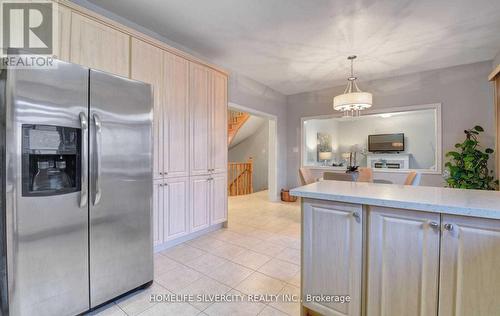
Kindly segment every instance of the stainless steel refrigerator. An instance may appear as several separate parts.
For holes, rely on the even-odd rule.
[[[1,286],[1,315],[75,315],[89,310],[136,288],[149,285],[153,278],[153,255],[151,225],[152,196],[152,93],[150,85],[68,63],[57,61],[54,69],[0,70],[0,168],[1,216],[0,220]]]

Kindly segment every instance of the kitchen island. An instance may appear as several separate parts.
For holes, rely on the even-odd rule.
[[[326,315],[367,315],[371,316],[428,315],[450,316],[455,315],[500,315],[500,192],[455,189],[337,181],[322,181],[291,190],[292,195],[302,197],[302,292],[304,310]]]

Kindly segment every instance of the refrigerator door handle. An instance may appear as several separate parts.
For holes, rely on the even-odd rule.
[[[95,151],[96,157],[95,190],[95,195],[93,205],[97,205],[99,203],[102,194],[101,189],[100,179],[101,175],[101,145],[102,124],[100,118],[97,114],[93,114],[93,116],[95,127],[95,141],[96,147]]]
[[[88,180],[88,123],[86,114],[82,111],[79,115],[80,123],[82,131],[82,147],[81,170],[81,191],[80,202],[79,204],[81,209],[87,205],[88,195],[88,184],[87,186]]]

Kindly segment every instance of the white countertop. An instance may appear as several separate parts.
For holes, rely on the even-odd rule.
[[[383,206],[440,213],[496,219],[500,219],[500,191],[489,191],[454,189],[437,187],[415,186],[359,182],[335,181],[330,180],[318,182],[290,190],[291,195],[308,198],[370,205]]]

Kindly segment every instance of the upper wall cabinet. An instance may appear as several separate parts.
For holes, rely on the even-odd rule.
[[[228,150],[227,143],[227,77],[219,72],[211,71],[212,77],[212,112],[211,119],[212,142],[211,142],[213,154],[212,155],[212,164],[211,169],[217,173],[225,172],[227,169],[227,154]]]
[[[61,60],[66,61],[70,61],[70,40],[71,18],[71,10],[64,6],[58,5],[58,26],[57,37],[58,45],[56,52],[54,52],[55,57]]]
[[[164,51],[163,56],[163,69],[164,79],[163,83],[164,125],[164,145],[163,166],[164,174],[168,177],[177,177],[189,175],[189,73],[189,62],[182,58]]]
[[[71,47],[70,60],[75,63],[126,77],[129,77],[129,58],[130,36],[96,21],[74,12],[72,12],[71,19]]]
[[[154,157],[153,178],[161,178],[163,175],[163,145],[164,141],[163,134],[163,99],[164,90],[162,66],[163,60],[163,50],[137,39],[132,38],[131,45],[131,78],[137,80],[149,83],[152,85],[154,92],[154,120],[153,124],[154,134]]]
[[[190,170],[192,175],[197,175],[206,174],[210,172],[211,159],[210,155],[211,151],[210,136],[210,115],[211,111],[210,106],[210,92],[209,94],[210,85],[209,76],[210,72],[209,68],[203,66],[195,63],[190,63],[190,95],[189,104],[190,108],[191,146]]]

